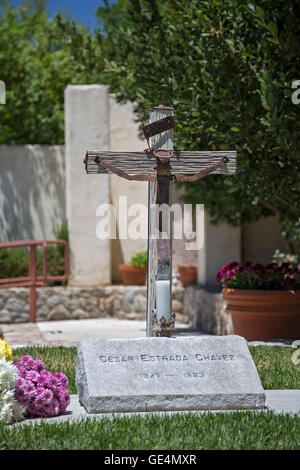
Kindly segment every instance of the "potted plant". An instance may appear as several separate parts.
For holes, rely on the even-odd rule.
[[[291,261],[278,263],[274,262],[264,265],[247,261],[244,265],[235,261],[225,266],[217,273],[217,281],[223,285],[222,295],[227,305],[227,310],[231,314],[234,332],[248,340],[293,339],[300,339],[300,266]]]
[[[180,280],[183,286],[195,284],[197,284],[197,267],[191,266],[179,266],[178,268],[180,276]]]
[[[123,285],[144,285],[146,280],[147,272],[147,251],[143,252],[139,252],[134,256],[131,259],[129,264],[119,264],[118,266],[121,273]]]

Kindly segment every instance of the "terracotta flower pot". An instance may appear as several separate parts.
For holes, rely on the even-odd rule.
[[[118,266],[121,273],[123,285],[144,285],[146,281],[147,271],[147,267],[136,267],[130,264],[119,264]]]
[[[231,314],[234,332],[236,334],[242,336],[247,340],[293,339],[300,339],[300,291],[294,291],[248,290],[224,288],[222,291],[223,297],[227,305],[227,311]]]
[[[194,284],[197,284],[197,268],[193,266],[181,266],[177,269],[179,270],[180,278],[181,282],[183,286]]]

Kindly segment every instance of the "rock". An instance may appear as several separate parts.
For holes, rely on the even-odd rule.
[[[63,304],[60,304],[52,308],[48,315],[47,320],[51,321],[52,320],[63,320],[72,319],[72,315],[70,313]]]
[[[29,314],[23,313],[12,313],[11,316],[11,321],[14,323],[27,323],[29,320]]]
[[[146,312],[147,304],[146,306],[147,302],[146,297],[145,297],[141,295],[137,295],[134,300],[133,307],[132,305],[132,310],[135,312]]]
[[[47,316],[49,312],[49,307],[45,304],[41,306],[38,306],[37,304],[37,318],[41,318],[45,319]]]
[[[10,312],[6,309],[2,309],[0,312],[0,323],[10,323],[11,321],[11,316]]]
[[[55,306],[61,303],[62,298],[61,296],[53,295],[52,296],[48,298],[47,303],[47,304],[50,308]]]
[[[25,301],[18,298],[12,297],[8,299],[5,306],[6,309],[12,312],[29,312],[29,310],[28,299],[26,303]]]
[[[110,296],[106,298],[106,308],[109,314],[110,312],[110,315],[113,311],[113,305],[114,299],[113,295],[110,295]]]
[[[126,314],[126,319],[131,320],[136,320],[137,316],[137,314],[133,313],[130,313]]]
[[[79,300],[80,308],[84,310],[87,308],[87,299],[81,297]]]
[[[86,311],[85,311],[81,309],[76,309],[73,313],[72,315],[73,319],[85,319],[89,318],[89,316]]]

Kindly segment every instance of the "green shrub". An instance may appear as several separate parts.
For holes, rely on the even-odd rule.
[[[148,255],[146,250],[145,252],[140,252],[131,258],[130,262],[133,266],[142,268],[147,266],[148,259]]]
[[[19,247],[17,248],[12,248],[0,249],[0,279],[9,278],[25,277],[29,275],[29,248],[25,247]],[[56,245],[47,245],[47,271],[48,275],[60,275],[64,274],[65,267],[64,266],[64,245],[60,244]],[[43,248],[39,245],[37,248],[36,261],[36,268],[37,276],[41,276],[43,267]],[[63,221],[61,225],[57,230],[55,237],[58,239],[62,239],[68,241],[68,230],[66,221]],[[48,281],[47,286],[57,285],[62,283],[58,281]],[[64,286],[67,281],[63,281]]]

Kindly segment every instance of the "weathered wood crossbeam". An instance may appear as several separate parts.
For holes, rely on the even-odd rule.
[[[109,173],[116,168],[130,175],[156,175],[156,157],[152,151],[144,152],[119,152],[97,151],[87,151],[85,158],[85,166],[87,174],[94,174]],[[213,171],[213,174],[232,174],[236,172],[236,167],[237,163],[235,151],[174,151],[174,156],[170,158],[171,175],[181,174],[188,175],[192,175],[200,171],[216,165],[225,157],[227,161]]]

